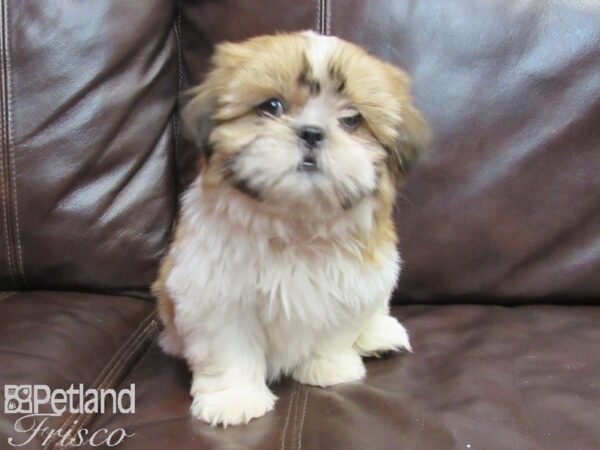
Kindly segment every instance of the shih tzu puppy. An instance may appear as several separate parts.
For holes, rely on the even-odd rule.
[[[411,348],[406,330],[389,312],[388,302],[401,268],[392,214],[396,187],[402,183],[411,160],[428,139],[427,126],[410,99],[408,75],[356,46],[337,38],[307,32],[254,38],[244,42],[218,45],[204,83],[191,91],[191,99],[182,112],[183,121],[203,152],[200,173],[183,197],[181,213],[173,241],[153,287],[164,329],[159,342],[166,352],[185,358],[193,374],[191,414],[211,424],[233,425],[248,422],[272,409],[276,399],[266,383],[288,374],[299,382],[322,387],[361,380],[366,372],[360,356],[376,356],[385,352]]]

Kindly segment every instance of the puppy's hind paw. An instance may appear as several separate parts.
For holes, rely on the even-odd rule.
[[[393,317],[381,314],[374,317],[368,322],[355,342],[354,347],[361,356],[373,356],[378,357],[385,353],[392,351],[406,350],[412,353],[412,347],[411,347],[407,330]]]
[[[220,391],[201,393],[195,395],[190,409],[191,415],[213,426],[219,425],[223,426],[245,424],[251,420],[262,416],[267,412],[273,409],[277,397],[269,390],[267,386],[239,385]]]

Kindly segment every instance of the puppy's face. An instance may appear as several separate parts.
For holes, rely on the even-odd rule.
[[[408,77],[401,71],[375,58],[356,46],[338,39],[306,33],[259,37],[239,44],[226,43],[219,46],[213,58],[213,68],[202,85],[192,91],[193,98],[183,111],[184,122],[204,151],[204,183],[216,187],[232,188],[271,208],[305,215],[341,212],[353,208],[365,198],[387,196],[393,202],[393,185],[402,178],[418,149],[427,139],[427,127],[410,101]]]

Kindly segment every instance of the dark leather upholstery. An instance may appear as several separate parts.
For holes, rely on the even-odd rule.
[[[121,292],[145,290],[154,276],[156,261],[167,241],[175,206],[172,114],[176,102],[178,74],[177,49],[173,25],[174,4],[166,0],[148,0],[142,7],[137,3],[118,0],[97,0],[81,2],[19,0],[3,2],[3,112],[3,162],[0,172],[2,183],[2,224],[0,244],[0,289],[72,289]]]
[[[596,2],[549,1],[509,1],[421,0],[412,7],[374,8],[374,3],[393,5],[410,2],[354,2],[362,22],[378,24],[379,36],[369,32],[364,44],[407,67],[413,74],[417,99],[435,131],[436,143],[406,187],[398,216],[406,265],[399,295],[424,302],[436,297],[482,300],[524,303],[597,297],[600,287],[600,176],[600,127],[600,4]],[[361,27],[346,20],[338,7],[333,27],[343,36],[352,38]],[[373,35],[382,42],[402,43],[396,48],[374,42]]]
[[[58,389],[83,382],[88,387],[136,386],[136,415],[65,415],[51,418],[51,425],[63,430],[119,428],[135,434],[118,448],[135,449],[452,449],[596,449],[600,440],[600,311],[600,185],[600,3],[590,1],[550,0],[301,0],[228,0],[63,1],[7,0],[1,1],[0,129],[0,405],[4,404],[3,385],[43,383]],[[366,382],[320,390],[285,380],[273,388],[280,398],[275,411],[243,428],[214,429],[188,418],[190,375],[184,362],[162,355],[154,343],[158,325],[147,292],[176,214],[176,198],[194,175],[196,150],[182,134],[177,116],[178,96],[203,78],[214,43],[266,33],[310,28],[357,42],[379,56],[405,68],[413,76],[415,101],[432,125],[436,141],[412,173],[398,202],[397,219],[405,265],[393,310],[410,331],[415,353],[369,361]],[[0,449],[14,433],[14,414],[0,415]],[[42,447],[59,448],[55,438]],[[42,448],[41,439],[24,448]]]
[[[132,298],[68,292],[13,292],[0,295],[0,381],[2,393],[2,409],[4,413],[4,384],[29,385],[46,385],[52,388],[68,389],[71,384],[83,384],[87,387],[112,387],[121,380],[155,336],[158,330],[154,309],[148,301]],[[15,433],[14,422],[21,415],[3,414],[0,418],[0,448],[8,448],[7,439],[12,436],[17,443],[25,441],[23,434]],[[66,414],[48,419],[49,427],[67,429],[78,419],[77,427],[93,418]],[[35,444],[41,444],[42,436]],[[40,448],[32,445],[28,448]]]
[[[279,400],[275,412],[242,428],[216,429],[199,425],[189,417],[189,379],[181,362],[172,360],[153,346],[123,384],[137,383],[140,407],[135,417],[103,415],[91,425],[96,428],[124,428],[137,435],[122,444],[123,449],[153,448],[154,442],[169,442],[172,448],[207,449],[233,448],[272,449],[468,449],[593,449],[600,440],[596,409],[600,401],[600,355],[596,350],[600,337],[600,310],[594,307],[528,306],[510,308],[494,306],[445,306],[394,307],[394,312],[408,328],[415,343],[415,353],[367,362],[368,376],[365,382],[322,389],[304,386],[286,381],[275,387]]]

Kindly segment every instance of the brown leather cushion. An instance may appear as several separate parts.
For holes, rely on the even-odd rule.
[[[600,52],[600,3],[563,0],[512,1],[442,0],[398,1],[394,0],[260,1],[233,0],[226,2],[188,2],[183,4],[182,27],[186,84],[199,83],[213,43],[283,30],[311,28],[356,42],[379,56],[404,68],[413,76],[415,100],[431,124],[437,140],[411,175],[398,203],[397,219],[405,265],[396,299],[427,302],[458,297],[456,301],[528,303],[534,300],[569,302],[598,301],[600,290],[600,157]],[[182,179],[187,183],[193,174],[194,149],[186,144],[180,157]]]
[[[166,356],[154,345],[122,383],[126,386],[136,382],[137,396],[136,415],[101,415],[92,424],[93,429],[122,427],[136,435],[123,442],[121,449],[183,448],[190,449],[226,448],[281,449],[466,449],[575,449],[594,448],[600,440],[600,430],[597,425],[600,386],[597,381],[600,377],[600,309],[593,307],[527,306],[510,308],[490,306],[395,306],[393,312],[408,327],[416,353],[396,355],[380,360],[369,360],[366,381],[324,389],[302,386],[287,380],[275,387],[279,400],[274,412],[243,427],[214,428],[191,419],[188,412],[190,375],[184,363]]]
[[[164,0],[149,0],[142,3],[115,0],[93,0],[82,2],[21,0],[5,4],[3,34],[6,74],[2,81],[7,96],[2,99],[6,114],[1,122],[3,137],[0,178],[3,188],[0,197],[0,289],[67,289],[125,291],[144,290],[153,279],[159,255],[166,244],[175,206],[175,182],[173,174],[173,135],[172,118],[178,91],[178,64],[173,21],[175,2]]]
[[[2,293],[0,296],[0,407],[4,413],[4,386],[8,384],[24,385],[43,384],[53,388],[67,389],[72,384],[84,384],[85,388],[96,387],[111,388],[119,382],[156,334],[157,323],[154,319],[154,305],[146,301],[132,298],[61,292]],[[12,436],[18,444],[26,439],[25,433],[15,433],[14,423],[20,415],[14,414],[0,414],[0,447],[7,448],[7,439]],[[66,414],[56,417],[49,417],[48,422],[51,428],[68,429],[76,418],[81,427],[89,417]],[[35,443],[25,448],[39,448],[43,437],[39,436]]]

